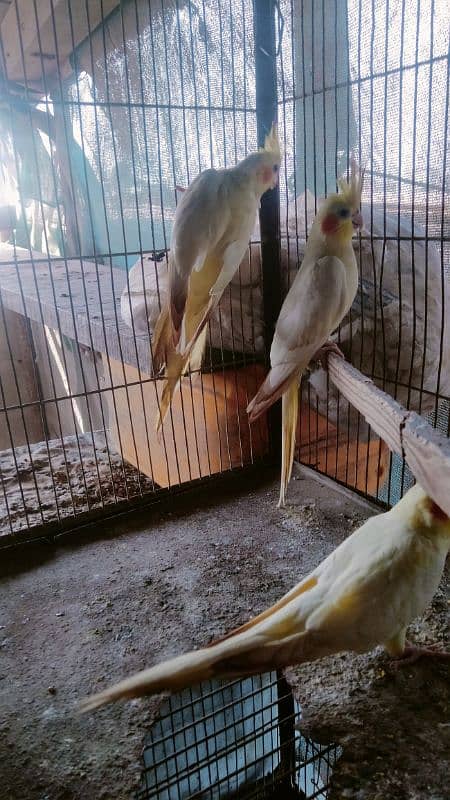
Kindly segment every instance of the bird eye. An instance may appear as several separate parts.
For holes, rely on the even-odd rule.
[[[279,167],[277,164],[273,166],[273,172],[276,172],[274,173],[278,172],[279,168]]]
[[[350,216],[350,210],[346,208],[343,208],[339,210],[338,215],[343,218],[346,218]]]

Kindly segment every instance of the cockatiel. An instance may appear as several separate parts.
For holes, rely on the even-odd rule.
[[[279,506],[284,505],[286,490],[292,471],[298,410],[298,391],[301,375],[312,359],[318,358],[328,350],[340,352],[335,344],[327,340],[353,304],[358,284],[358,268],[351,240],[354,232],[362,226],[360,208],[363,177],[353,161],[350,184],[339,180],[341,192],[329,196],[317,214],[312,226],[301,267],[285,299],[278,318],[270,354],[271,370],[247,409],[250,422],[254,421],[282,396],[282,458]]]
[[[366,652],[381,644],[390,655],[412,661],[423,655],[450,657],[450,654],[429,648],[415,648],[406,642],[406,629],[413,619],[424,612],[439,585],[450,546],[450,520],[417,484],[389,511],[371,518],[345,540],[309,575],[273,606],[222,639],[207,647],[170,660],[142,672],[84,701],[81,709],[90,710],[116,700],[166,691],[176,691],[213,677],[231,679],[313,660],[343,651]]]
[[[176,211],[169,257],[169,283],[168,300],[162,309],[156,325],[153,344],[153,359],[155,374],[165,365],[166,383],[160,404],[158,428],[162,423],[180,379],[189,367],[193,370],[200,368],[206,337],[206,324],[219,302],[223,292],[236,272],[248,246],[261,196],[277,183],[281,156],[276,124],[266,138],[264,148],[250,155],[233,168],[217,170],[211,169],[202,172],[184,192]]]

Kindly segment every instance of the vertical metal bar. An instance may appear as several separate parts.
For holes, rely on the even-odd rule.
[[[255,66],[257,133],[258,145],[263,147],[265,138],[277,116],[277,82],[276,61],[275,0],[254,0]],[[279,207],[279,187],[266,192],[261,199],[260,214],[261,249],[261,260],[263,284],[264,335],[267,361],[276,323],[281,306],[280,232]],[[270,456],[278,462],[281,456],[281,410],[280,403],[276,403],[269,412],[269,438]]]
[[[62,127],[60,135],[55,134],[55,158],[61,165],[61,154],[58,158],[58,149],[64,148],[67,161],[67,174],[66,178],[73,201],[71,211],[73,218],[71,223],[74,230],[75,242],[72,253],[72,257],[79,252],[80,264],[80,274],[84,301],[88,309],[88,298],[83,263],[81,259],[81,228],[77,208],[75,184],[69,146],[70,136],[67,117],[68,111],[63,104],[64,96],[62,76],[59,69],[56,74],[57,85],[53,84],[52,91],[46,89],[45,69],[43,73],[44,83],[48,97],[46,104],[47,115],[49,115],[48,100],[52,99],[54,104],[55,131]],[[100,391],[101,386],[97,360],[94,356],[93,361],[96,385],[98,389],[97,395],[105,438],[112,489],[115,503],[117,501],[111,455],[106,432],[106,422],[103,401]],[[94,427],[89,399],[90,395],[85,373],[83,353],[77,336],[76,341],[83,391],[86,401],[86,407],[90,429],[93,433]],[[76,317],[72,294],[70,290],[70,272],[68,258],[69,246],[62,235],[62,251],[72,317],[75,331],[77,330]],[[56,56],[59,64],[59,51],[54,9],[54,0],[50,0],[52,16],[52,26]],[[102,485],[96,448],[93,438],[93,451],[101,502],[104,504],[102,490]],[[89,506],[88,490],[81,451],[78,446],[84,481],[87,501]],[[87,320],[91,350],[94,351],[91,323],[88,313]],[[53,181],[56,188],[57,184],[56,167],[52,162]],[[35,16],[37,21],[37,4],[34,0]],[[57,203],[59,221],[62,214]],[[64,133],[64,143],[60,140]],[[63,229],[61,220],[59,229]],[[71,392],[72,400],[75,394]]]
[[[278,723],[280,750],[280,762],[279,767],[282,778],[282,783],[286,789],[293,786],[295,782],[295,731],[294,727],[295,717],[295,712],[294,699],[290,688],[281,670],[277,670],[277,695]]]
[[[158,74],[156,58],[157,46],[155,43],[155,34],[156,22],[153,17],[152,4],[151,0],[147,3],[149,18],[150,45],[152,64],[153,90],[155,101],[155,121],[157,144],[157,161],[159,185],[158,197],[160,205],[162,232],[164,244],[164,248],[167,252],[168,248],[167,227],[165,208],[163,200],[163,177],[161,157],[161,143],[162,137],[160,127],[160,109],[159,96],[161,89],[160,83],[158,80]],[[177,447],[175,446],[176,440],[172,406],[170,404],[169,415],[171,428],[174,444],[175,465],[178,477],[178,483],[181,483],[181,477]],[[172,484],[169,468],[169,464],[167,459],[167,470],[168,482],[169,488]],[[167,448],[163,426],[162,437],[163,435],[164,451]]]
[[[172,100],[171,81],[172,74],[169,61],[168,55],[170,44],[169,37],[171,33],[169,29],[170,23],[170,18],[167,13],[167,6],[165,0],[161,0],[161,14],[164,56],[164,62],[167,86],[167,96],[168,102],[166,119],[167,119],[166,133],[168,137],[168,143],[170,150],[170,156],[171,168],[176,203],[176,193],[177,177],[176,170],[177,166],[176,149],[174,142],[172,118],[174,112],[174,104]],[[179,388],[181,414],[183,425],[183,431],[186,449],[186,457],[189,479],[192,480],[192,472],[186,421],[186,414],[183,393],[183,384],[181,380]],[[190,382],[190,389],[192,409],[194,409],[194,405],[192,389],[192,385]],[[193,410],[194,430],[194,435],[196,440],[195,415]],[[197,450],[197,456],[199,472],[201,472],[199,456]],[[170,411],[172,424],[173,426],[173,412],[171,406]],[[188,166],[186,161],[186,166],[187,180],[189,180]],[[182,90],[182,103],[184,107],[184,90]],[[177,450],[175,432],[174,433],[175,452]],[[179,10],[175,9],[176,17]],[[183,120],[185,113],[183,108]],[[162,206],[164,202],[162,199]]]
[[[448,278],[445,273],[444,254],[444,238],[446,215],[446,202],[447,190],[446,183],[448,179],[447,161],[449,148],[448,144],[449,140],[448,133],[449,105],[450,63],[450,51],[447,60],[447,71],[445,112],[443,124],[445,146],[443,154],[442,165],[441,213],[440,218],[440,234],[441,238],[440,247],[441,271],[441,314],[440,355],[437,376],[435,405],[434,412],[434,426],[437,426],[442,363],[444,348],[444,334],[448,310],[446,307],[445,282]],[[447,409],[448,417],[448,434],[450,437],[450,414]]]
[[[425,221],[425,233],[424,250],[425,254],[424,299],[423,355],[421,373],[419,404],[418,413],[422,413],[423,390],[424,386],[428,333],[428,316],[429,268],[429,216],[430,182],[431,142],[432,120],[432,107],[434,76],[434,27],[435,5],[434,0],[431,2],[430,25],[430,38],[428,96],[427,111],[428,125],[427,140],[426,171]],[[411,229],[411,246],[413,250],[415,246],[413,238],[415,230]]]
[[[199,110],[199,105],[197,85],[197,77],[196,58],[194,48],[193,19],[191,4],[188,4],[189,26],[190,53],[193,78],[194,112],[195,120],[196,143],[198,171],[202,171],[202,156],[200,146],[201,135],[200,131]],[[202,410],[205,436],[207,463],[208,461],[208,472],[211,476],[211,461],[209,441],[212,432],[208,428],[206,413],[204,382],[202,371],[200,368],[198,378],[201,391],[202,403],[201,412]],[[196,423],[194,413],[194,428]],[[196,433],[196,441],[198,444],[198,438]],[[203,361],[206,361],[206,353]]]
[[[72,396],[73,392],[70,385],[64,337],[61,330],[60,317],[57,307],[56,292],[49,257],[49,268],[53,299],[56,311],[63,364],[68,383],[69,392],[68,397],[72,414],[72,418],[83,480],[87,508],[90,509],[90,499],[81,449],[78,428]],[[64,230],[55,161],[57,151],[56,128],[55,123],[55,140],[49,161],[56,202],[56,211],[58,222],[58,228],[61,234],[61,254],[65,269],[72,320],[76,332],[76,321],[72,296],[66,248],[66,241],[63,234]],[[34,15],[38,40],[39,51],[41,55],[41,65],[45,97],[43,101],[50,129],[51,115],[49,104],[51,96],[43,64],[41,42],[38,18],[37,1],[33,0]],[[89,403],[86,397],[86,408],[92,431],[94,460],[96,465],[100,497],[100,501],[104,505],[102,490]],[[84,376],[83,357],[78,340],[75,340],[84,390],[86,392],[87,388]],[[55,45],[57,51],[57,39],[53,5],[52,1],[52,20]],[[75,514],[75,507],[69,474],[68,477],[69,489]],[[30,334],[30,341],[33,353],[33,358],[36,359],[32,334]],[[47,234],[45,234],[46,248],[49,253]],[[56,123],[57,108],[54,109],[54,118]],[[58,111],[64,115],[64,110],[62,106]],[[55,399],[55,406],[58,410],[58,400]],[[31,327],[29,318],[26,324]],[[40,385],[39,371],[37,377]],[[45,437],[49,438],[47,429]],[[57,75],[61,83],[59,71]],[[75,207],[72,212],[76,215]],[[44,396],[42,390],[39,395]],[[77,238],[79,238],[77,229]],[[64,458],[65,453],[63,445]]]
[[[84,116],[82,106],[79,76],[82,72],[82,67],[79,61],[79,55],[75,45],[75,25],[72,10],[72,3],[68,4],[68,16],[71,44],[73,48],[73,64],[75,75],[74,83],[76,96],[73,104],[74,114],[78,115],[80,134],[80,143],[82,158],[82,177],[85,188],[85,199],[87,211],[85,220],[92,245],[93,253],[88,255],[95,265],[95,274],[98,287],[100,282],[98,264],[103,256],[98,253],[95,234],[93,209],[94,203],[89,187],[88,170],[87,165],[89,160],[86,150],[86,137]],[[105,344],[107,375],[111,389],[111,396],[118,436],[118,447],[122,461],[121,468],[126,498],[129,499],[128,485],[117,407],[111,365],[109,357],[108,338],[103,307],[100,302],[100,317]],[[83,297],[88,310],[88,297],[81,250],[81,236],[80,241],[80,270],[82,279]],[[65,141],[70,161],[68,124],[64,114]],[[89,337],[92,344],[90,349],[94,350],[92,327],[90,317],[87,313]],[[97,384],[100,388],[100,378],[95,358],[94,367]],[[96,120],[97,112],[95,103],[96,97],[96,89],[94,83],[93,88],[94,116]],[[105,430],[105,438],[107,441],[105,416],[101,405],[102,422]],[[111,482],[114,487],[114,476],[111,469]],[[56,29],[54,28],[55,43],[57,42]],[[70,171],[71,181],[76,180]],[[88,25],[90,19],[86,10]],[[60,81],[60,92],[63,87]],[[79,233],[81,228],[77,222]],[[56,51],[58,54],[58,47],[56,43]],[[53,0],[51,2],[53,11]],[[63,96],[61,92],[61,101]]]
[[[147,184],[148,201],[150,218],[151,234],[153,249],[156,249],[155,227],[154,221],[152,191],[149,161],[149,138],[147,130],[147,120],[146,122],[147,111],[144,105],[145,101],[144,96],[144,87],[143,76],[144,74],[141,39],[142,41],[139,18],[138,7],[136,4],[135,9],[135,13],[139,75],[139,84],[138,88],[142,110],[143,135],[145,150],[145,161]],[[147,295],[144,290],[145,315],[147,323],[147,329],[152,365],[153,364],[152,332],[149,325],[149,311]],[[167,450],[167,445],[163,428],[161,433],[163,446],[164,456],[166,464],[168,480],[170,484],[170,474]],[[156,264],[155,262],[156,289],[158,297],[159,307],[161,308],[160,290]],[[145,289],[145,281],[144,262],[141,256],[141,273],[142,285]],[[155,386],[155,396],[157,400],[158,412],[160,411],[160,403],[156,388],[156,381],[153,381]],[[152,472],[151,453],[149,448],[149,455]],[[127,285],[129,288],[129,277],[127,271]]]

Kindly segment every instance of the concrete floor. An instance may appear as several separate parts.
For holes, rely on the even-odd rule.
[[[202,497],[172,499],[170,506],[96,525],[95,530],[63,538],[54,545],[31,545],[2,554],[0,588],[0,798],[29,800],[95,800],[103,798],[131,798],[139,779],[141,746],[160,702],[157,697],[110,707],[90,716],[77,716],[75,706],[83,696],[150,664],[205,643],[241,623],[277,599],[326,555],[373,510],[303,474],[291,483],[288,508],[276,509],[278,482],[271,477],[255,482],[240,480],[240,492],[225,486]],[[316,741],[343,743],[344,753],[334,772],[330,800],[448,799],[450,736],[450,665],[424,662],[392,675],[386,657],[378,652],[364,656],[344,655],[293,670],[289,675],[304,708],[302,727]],[[412,638],[430,641],[449,639],[450,587],[447,574],[429,612],[412,629]]]

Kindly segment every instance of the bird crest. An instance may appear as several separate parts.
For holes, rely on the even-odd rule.
[[[364,182],[365,168],[360,167],[354,158],[351,158],[350,163],[351,170],[350,175],[350,179],[348,182],[344,177],[338,178],[338,184],[340,191],[340,198],[345,200],[352,208],[359,209],[361,204],[361,196]]]
[[[274,155],[278,162],[281,158],[281,153],[279,139],[278,134],[277,123],[273,122],[270,132],[266,135],[264,147],[259,150],[263,152],[268,152]]]

